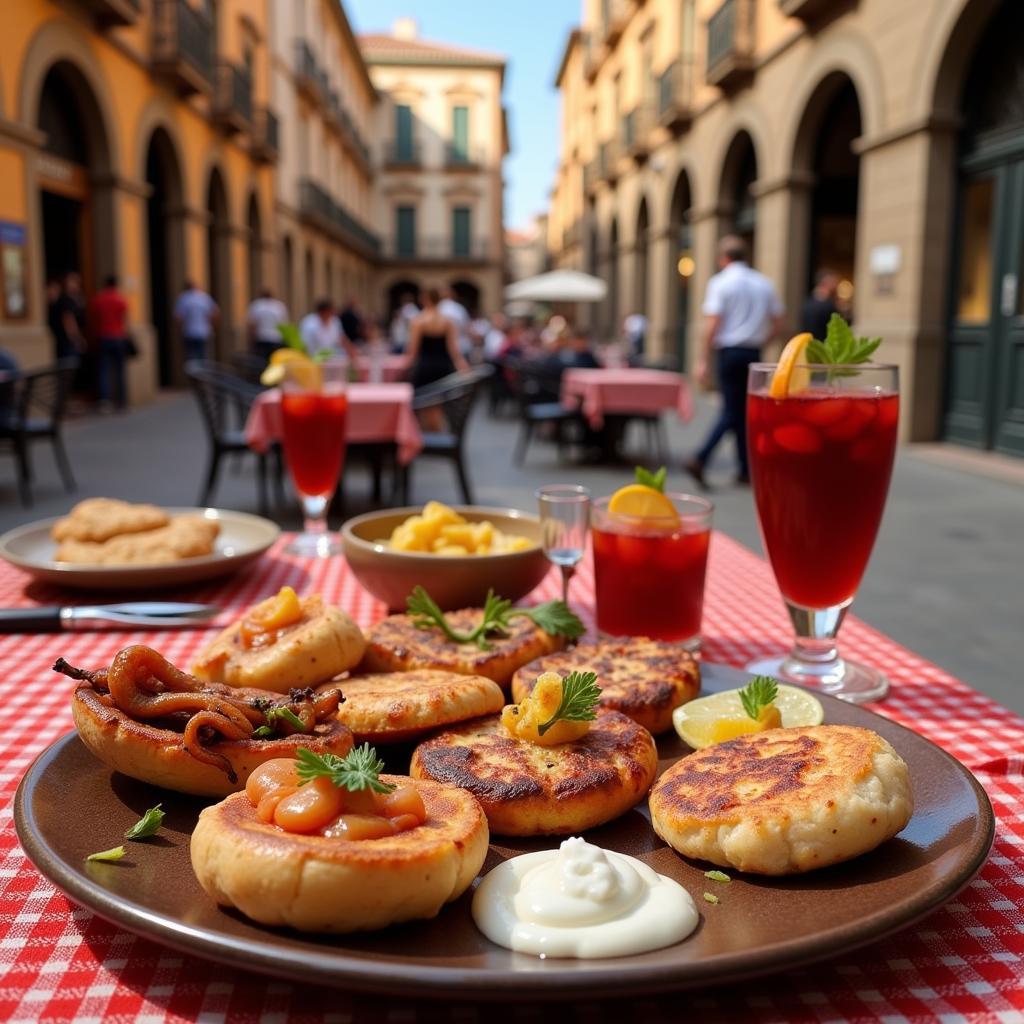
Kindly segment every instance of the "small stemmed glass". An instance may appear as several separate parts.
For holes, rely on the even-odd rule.
[[[585,551],[590,519],[590,491],[585,487],[577,485],[548,485],[536,490],[542,527],[543,549],[549,561],[558,566],[562,575],[562,599],[567,605],[569,583]]]

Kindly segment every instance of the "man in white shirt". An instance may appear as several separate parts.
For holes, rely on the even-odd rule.
[[[275,298],[270,288],[265,287],[260,290],[259,296],[250,303],[247,314],[247,320],[250,342],[255,353],[267,358],[278,348],[282,347],[283,343],[278,327],[288,321],[288,313],[284,303]]]
[[[646,316],[641,311],[626,315],[623,322],[623,334],[628,347],[628,357],[631,365],[642,365],[648,324]]]
[[[459,351],[468,358],[472,349],[472,340],[470,336],[470,330],[471,318],[466,308],[455,297],[451,289],[446,288],[438,305],[438,313],[455,324]]]
[[[347,354],[349,359],[354,362],[357,356],[357,350],[345,333],[331,301],[327,299],[322,299],[316,303],[315,311],[304,317],[299,326],[300,335],[309,355],[313,356],[322,350],[328,350],[333,357]]]
[[[701,486],[705,486],[704,470],[714,450],[728,431],[735,433],[739,468],[737,483],[749,484],[749,468],[746,439],[746,397],[748,366],[760,360],[762,346],[781,331],[783,307],[770,280],[746,264],[746,244],[738,236],[726,236],[718,243],[719,272],[709,280],[704,301],[704,351],[695,371],[699,384],[706,385],[710,379],[710,361],[715,359],[722,404],[718,419],[701,448],[684,466]]]

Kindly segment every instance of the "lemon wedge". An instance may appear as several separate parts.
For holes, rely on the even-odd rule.
[[[773,716],[764,714],[757,721],[750,719],[743,707],[738,688],[711,694],[677,707],[673,713],[673,724],[680,737],[693,749],[701,749],[745,733],[761,731],[774,726]],[[774,706],[781,718],[781,728],[820,725],[824,719],[824,710],[815,696],[800,688],[779,684]]]
[[[771,398],[781,399],[806,389],[810,382],[810,373],[806,366],[800,365],[804,359],[807,348],[812,339],[812,334],[805,332],[792,337],[785,345],[771,380],[768,391]]]
[[[322,382],[322,374],[320,366],[303,353],[292,349],[285,348],[277,350],[271,355],[269,364],[261,374],[260,381],[264,386],[273,387],[279,385],[288,377],[307,390],[318,390]]]
[[[608,509],[609,514],[637,518],[656,519],[678,525],[679,518],[672,500],[658,490],[642,484],[631,484],[618,489],[609,500]]]

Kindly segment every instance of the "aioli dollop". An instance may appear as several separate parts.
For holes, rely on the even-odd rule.
[[[522,855],[501,863],[482,880],[474,895],[472,911],[475,924],[492,942],[515,951],[553,957],[598,958],[631,955],[658,949],[681,941],[693,931],[700,919],[693,899],[677,882],[659,874],[635,858],[604,850],[577,837],[565,840],[558,849]]]

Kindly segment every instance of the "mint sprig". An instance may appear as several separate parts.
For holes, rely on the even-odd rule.
[[[851,366],[868,362],[882,342],[882,338],[855,337],[848,323],[838,313],[833,313],[827,326],[826,336],[824,340],[812,339],[806,348],[806,359],[810,364],[827,366],[830,380],[836,377],[856,375],[857,371]]]
[[[653,473],[641,466],[635,466],[635,483],[649,487],[663,494],[664,492],[667,476],[667,468],[663,466]]]
[[[739,696],[747,716],[756,721],[762,708],[773,704],[777,697],[778,691],[776,680],[768,676],[759,675],[754,677],[748,685],[739,691]]]

